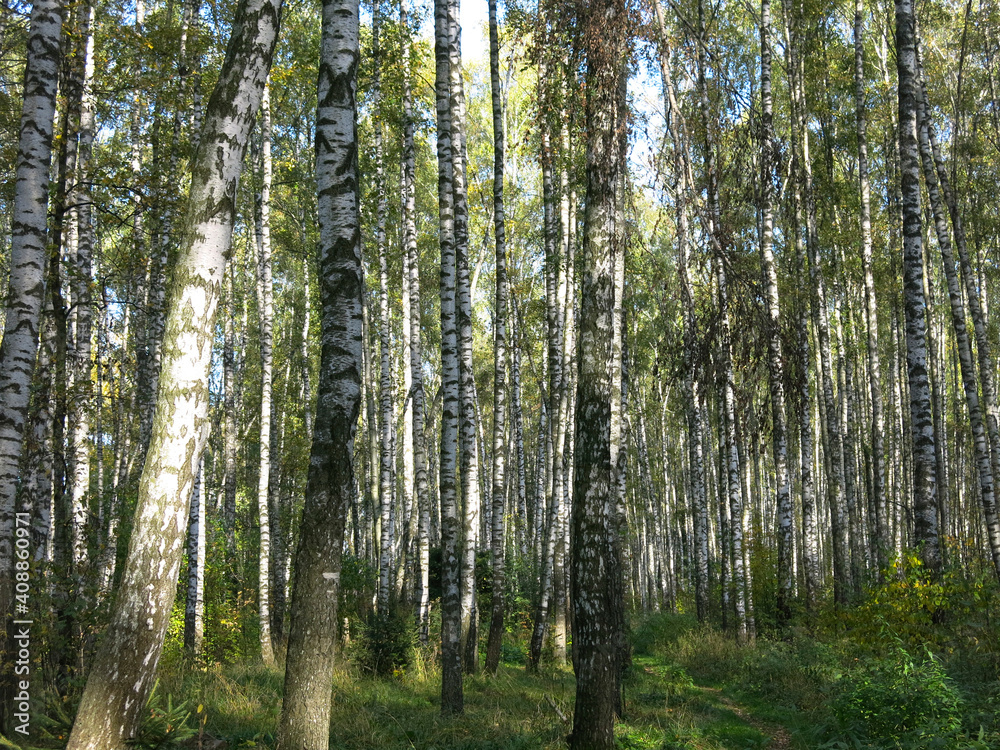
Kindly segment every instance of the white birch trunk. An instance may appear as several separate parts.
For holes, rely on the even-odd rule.
[[[457,458],[459,434],[459,364],[456,299],[455,173],[460,151],[452,126],[453,106],[451,71],[451,0],[434,0],[436,77],[435,82],[437,129],[439,237],[441,256],[440,295],[441,337],[441,384],[442,400],[439,472],[440,512],[440,531],[442,551],[442,699],[441,710],[444,717],[463,713],[462,660],[462,607],[461,596],[462,524],[457,503]]]
[[[24,94],[15,175],[6,306],[3,335],[0,345],[0,609],[3,619],[0,629],[5,634],[12,634],[15,561],[15,504],[33,373],[35,367],[45,283],[49,175],[58,72],[63,6],[58,0],[35,0],[32,6],[24,81]],[[13,705],[13,671],[6,668],[0,680],[0,700],[4,706],[0,719],[5,725],[10,719],[9,706]],[[14,643],[0,636],[0,663],[8,663]]]
[[[202,429],[207,419],[209,380],[214,322],[226,257],[230,248],[237,181],[253,121],[258,109],[277,37],[280,6],[268,0],[242,0],[236,10],[226,58],[207,110],[199,149],[194,159],[185,235],[174,272],[174,289],[167,322],[162,373],[150,447],[140,483],[133,533],[122,579],[102,648],[98,649],[68,743],[70,750],[124,750],[126,739],[132,736],[150,691],[176,591],[190,495],[206,436]]]
[[[269,86],[265,83],[261,107],[262,185],[260,194],[259,223],[257,240],[260,305],[261,398],[260,407],[260,455],[257,496],[259,526],[258,589],[258,610],[259,638],[263,662],[269,667],[275,664],[271,636],[270,589],[271,571],[271,527],[269,503],[270,488],[273,357],[273,291],[270,228],[270,189],[272,176],[270,105]]]
[[[924,267],[923,263],[919,157],[916,132],[918,89],[916,50],[915,11],[912,0],[895,0],[898,91],[900,178],[903,225],[903,287],[910,411],[913,464],[914,543],[922,546],[921,556],[930,571],[935,572],[940,566],[939,535],[935,499],[936,491],[935,446],[927,365],[926,308],[923,286]]]

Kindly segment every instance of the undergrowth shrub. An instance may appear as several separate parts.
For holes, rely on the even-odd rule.
[[[937,652],[950,649],[979,648],[1000,652],[1000,633],[995,624],[1000,611],[1000,592],[992,569],[961,565],[954,553],[948,557],[953,561],[936,576],[930,574],[916,551],[908,550],[893,562],[886,573],[884,582],[871,588],[856,606],[848,609],[828,608],[820,618],[823,629],[832,632],[847,631],[855,642],[891,648],[880,636],[885,627],[902,639],[907,647],[928,645]]]
[[[166,750],[180,747],[198,733],[197,722],[191,719],[191,710],[186,700],[175,704],[171,695],[167,695],[165,704],[158,691],[158,683],[154,687],[147,702],[144,717],[135,736],[125,741],[128,746],[137,750]],[[198,705],[197,714],[202,714],[202,707]]]
[[[400,612],[374,613],[368,620],[362,632],[358,657],[358,663],[362,670],[378,677],[399,676],[412,662],[416,638],[412,620],[408,613]]]
[[[710,627],[701,627],[696,629],[685,631],[678,636],[670,653],[672,659],[687,670],[693,677],[713,683],[719,683],[730,679],[742,670],[747,651],[730,635]]]
[[[921,656],[913,656],[899,640],[890,655],[860,663],[843,678],[831,707],[842,733],[857,743],[874,742],[876,747],[889,743],[912,747],[955,747],[946,740],[957,735],[962,723],[963,699],[937,658],[927,649]],[[943,740],[947,744],[927,744],[932,740]]]
[[[693,616],[664,613],[656,613],[644,617],[632,623],[632,640],[633,653],[639,656],[650,656],[661,655],[676,644],[682,635],[697,628],[697,621]]]
[[[826,700],[830,687],[842,674],[837,653],[832,647],[808,637],[797,636],[789,641],[772,641],[758,640],[756,646],[746,650],[740,676],[742,685],[769,703],[806,710],[813,710],[821,706]]]

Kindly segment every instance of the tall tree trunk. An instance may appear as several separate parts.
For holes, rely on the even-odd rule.
[[[656,2],[654,6],[660,37],[660,70],[669,109],[671,135],[674,142],[674,165],[677,182],[674,199],[676,204],[676,232],[678,247],[678,269],[684,313],[684,386],[686,411],[690,508],[693,518],[695,596],[698,622],[706,622],[709,614],[709,532],[707,499],[705,485],[704,446],[698,375],[698,352],[699,340],[695,315],[695,303],[688,272],[688,258],[689,236],[687,203],[690,198],[690,163],[687,157],[688,139],[683,113],[677,101],[670,68],[670,49],[667,43],[667,32],[660,3]]]
[[[858,149],[858,174],[861,203],[861,256],[865,295],[865,324],[868,350],[866,360],[870,394],[871,422],[871,447],[872,481],[870,503],[875,512],[874,545],[875,559],[880,577],[888,562],[887,554],[889,546],[885,484],[886,465],[883,406],[878,335],[877,301],[873,270],[870,185],[867,144],[867,110],[865,101],[864,76],[863,0],[855,0],[854,33],[855,59],[855,94]]]
[[[997,400],[993,358],[987,332],[986,298],[985,289],[974,274],[969,258],[963,220],[933,129],[928,121],[926,127],[929,143],[942,193],[951,219],[958,257],[961,280],[964,284],[976,342],[976,352],[982,392],[982,405],[987,433],[989,437],[991,466],[995,499],[997,477],[1000,477],[1000,429],[998,429]],[[994,566],[1000,578],[1000,540],[995,503],[992,515],[984,500],[984,509]],[[927,105],[925,86],[921,83],[920,96],[926,119]],[[946,272],[949,264],[945,259]]]
[[[423,381],[420,280],[415,218],[416,164],[416,152],[414,140],[414,119],[410,78],[412,56],[404,0],[400,1],[400,14],[407,47],[403,86],[403,125],[404,133],[403,156],[404,193],[403,202],[403,233],[408,275],[403,281],[409,291],[410,313],[409,350],[406,354],[410,373],[410,399],[412,406],[412,418],[411,422],[417,511],[419,515],[418,524],[417,553],[418,575],[417,617],[420,642],[427,644],[429,624],[429,535],[430,517],[427,468],[427,445],[424,434],[425,426],[425,397]]]
[[[379,583],[377,605],[380,616],[387,616],[390,604],[392,561],[392,548],[394,539],[393,516],[391,512],[393,496],[393,479],[392,440],[394,429],[393,389],[390,368],[390,326],[388,290],[387,244],[385,227],[388,207],[384,171],[379,35],[381,23],[381,14],[377,2],[373,8],[372,51],[374,66],[372,84],[375,127],[375,187],[377,195],[376,242],[379,267],[379,329],[381,350],[379,390],[380,398],[380,471],[379,475],[380,523]]]
[[[614,748],[613,720],[620,707],[620,685],[624,646],[623,620],[624,590],[614,488],[616,469],[612,462],[611,410],[614,361],[615,256],[624,252],[618,195],[621,170],[625,169],[625,144],[627,139],[626,68],[630,54],[626,3],[615,0],[600,0],[587,7],[583,20],[586,63],[586,133],[587,190],[583,247],[577,418],[579,433],[576,441],[572,530],[572,585],[574,664],[577,680],[573,730],[570,745],[573,750]]]
[[[15,177],[15,186],[4,333],[0,346],[0,610],[4,619],[0,639],[0,663],[6,664],[11,653],[13,629],[10,618],[14,611],[15,530],[16,494],[19,482],[23,440],[38,343],[41,310],[45,289],[47,212],[49,192],[49,170],[58,73],[63,6],[58,0],[36,0],[32,5],[24,83],[24,93]],[[13,671],[5,668],[0,683],[0,729],[9,734],[13,719]],[[19,600],[16,615],[27,615],[28,608],[21,609]]]
[[[92,149],[95,132],[93,85],[94,65],[93,4],[87,3],[79,9],[78,31],[81,37],[82,68],[76,173],[69,201],[74,205],[76,236],[72,278],[72,361],[69,366],[70,381],[67,402],[67,418],[69,437],[69,489],[74,531],[74,560],[79,578],[89,566],[90,500],[90,410],[92,406],[91,355],[92,314],[91,295],[92,258],[94,249],[94,230],[92,222],[90,175]]]
[[[721,213],[715,152],[706,74],[707,38],[703,2],[699,1],[699,21],[698,86],[702,124],[705,134],[705,165],[707,181],[708,205],[705,229],[715,257],[714,265],[718,289],[720,331],[719,352],[722,383],[723,428],[721,449],[724,453],[727,494],[729,509],[729,537],[732,560],[732,579],[736,612],[737,638],[742,642],[748,637],[745,576],[742,545],[743,523],[742,501],[740,491],[740,462],[736,441],[735,384],[732,364],[728,288],[726,248],[721,235]]]
[[[477,432],[473,351],[472,285],[470,281],[470,268],[466,171],[465,114],[464,86],[462,81],[461,36],[459,21],[459,4],[457,0],[449,6],[449,45],[455,239],[456,257],[456,306],[459,359],[460,468],[462,507],[463,547],[461,569],[462,653],[465,672],[475,672],[478,667],[478,639],[476,601],[475,566],[481,511],[479,442]]]
[[[163,367],[150,448],[142,476],[129,552],[103,647],[96,654],[68,744],[69,750],[124,750],[126,739],[132,736],[149,693],[168,624],[181,561],[187,506],[206,436],[201,429],[207,419],[209,380],[215,316],[227,254],[231,243],[237,179],[255,115],[259,107],[277,37],[281,0],[241,0],[235,12],[230,41],[218,82],[207,107],[199,148],[192,162],[192,180],[184,238],[174,273],[174,288],[166,327]]]
[[[259,637],[263,661],[268,667],[275,664],[270,628],[271,528],[269,505],[271,458],[272,387],[273,369],[273,291],[270,232],[270,188],[272,177],[270,105],[269,87],[265,82],[261,107],[262,185],[259,197],[259,221],[257,241],[260,302],[261,399],[260,406],[260,455],[257,498],[259,525],[258,607]]]
[[[353,464],[354,439],[361,402],[363,331],[362,304],[363,284],[361,254],[356,93],[359,58],[359,5],[357,0],[325,0],[323,4],[317,116],[316,159],[320,253],[321,349],[317,407],[301,532],[296,558],[282,710],[277,743],[280,750],[326,750],[329,746],[332,678],[338,629],[338,599],[344,530],[348,508],[357,496]]]
[[[494,155],[493,194],[495,245],[494,400],[491,545],[492,567],[492,587],[491,616],[486,659],[486,670],[494,675],[497,671],[504,629],[505,539],[506,375],[507,317],[507,270],[504,201],[503,191],[505,150],[503,112],[500,83],[499,47],[496,0],[489,0],[490,65]]]
[[[800,364],[798,404],[800,476],[802,503],[803,561],[807,606],[813,607],[821,583],[818,541],[818,517],[813,469],[814,453],[813,406],[809,372],[813,367],[809,330],[809,303],[803,302],[799,312],[798,325],[798,349]],[[791,0],[784,0],[786,56],[787,65],[796,84],[791,85],[789,105],[793,112],[791,120],[792,134],[791,141],[793,217],[792,226],[797,263],[804,277],[808,272],[809,264],[803,230],[803,195],[800,175],[803,170],[800,163],[805,159],[801,151],[800,121],[797,79],[800,68],[800,52],[796,37]]]
[[[926,101],[918,101],[917,108],[919,143],[926,186],[931,206],[937,239],[943,262],[962,380],[973,440],[973,447],[980,492],[980,499],[984,512],[991,555],[996,573],[1000,577],[1000,522],[998,518],[991,448],[983,417],[983,411],[960,283],[948,227],[948,215],[940,189],[937,168],[930,142],[930,123]]]
[[[224,324],[223,365],[224,390],[223,401],[223,449],[224,471],[224,494],[222,516],[222,525],[225,544],[225,557],[227,565],[232,572],[235,568],[236,543],[235,526],[236,522],[237,450],[238,435],[236,416],[236,381],[234,317],[235,294],[233,270],[230,266],[227,270],[223,283],[223,308],[226,312]]]
[[[761,133],[761,217],[760,234],[762,269],[766,291],[768,362],[772,425],[772,437],[776,484],[778,567],[777,607],[779,619],[786,623],[790,616],[789,603],[794,593],[793,559],[794,555],[794,508],[791,498],[788,476],[783,357],[780,324],[780,311],[777,272],[773,250],[773,205],[774,199],[773,112],[771,83],[772,71],[770,0],[761,0],[760,42],[762,114]]]
[[[442,650],[442,714],[447,717],[464,711],[463,700],[461,636],[462,632],[461,577],[462,526],[457,505],[456,466],[458,443],[459,395],[459,364],[456,311],[456,254],[454,177],[458,148],[452,126],[453,102],[451,93],[450,20],[452,0],[434,0],[436,77],[435,82],[437,130],[439,236],[441,259],[440,290],[441,342],[441,380],[442,400],[439,472],[440,512],[440,531],[442,551],[442,621],[441,628]]]
[[[895,7],[898,84],[898,107],[900,174],[903,222],[903,290],[906,327],[907,375],[909,384],[912,452],[913,458],[913,502],[915,543],[921,546],[921,556],[931,573],[935,573],[940,565],[939,535],[935,497],[935,447],[927,366],[926,305],[923,287],[922,223],[920,193],[920,165],[916,134],[918,87],[916,52],[915,12],[913,0],[896,0]]]
[[[560,438],[565,435],[565,420],[560,412],[563,372],[562,341],[565,291],[561,285],[563,277],[558,238],[558,218],[555,206],[555,189],[553,183],[553,153],[549,123],[544,119],[540,124],[540,156],[542,176],[545,270],[547,392],[542,395],[545,399],[546,433],[539,438],[545,442],[545,464],[543,492],[546,499],[546,511],[540,527],[544,529],[540,563],[540,585],[528,658],[528,670],[537,669],[555,605],[557,582],[562,570],[560,522],[562,518],[561,505],[564,492]],[[551,100],[548,77],[551,72],[550,64],[544,59],[539,70],[539,95],[546,103],[543,108],[547,109]]]

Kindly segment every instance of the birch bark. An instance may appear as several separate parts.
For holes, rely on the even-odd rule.
[[[295,560],[296,575],[292,596],[283,703],[278,735],[279,750],[327,750],[330,742],[331,683],[338,637],[338,600],[344,531],[348,508],[357,498],[354,468],[354,438],[362,400],[363,302],[357,124],[357,77],[359,61],[359,0],[323,0],[316,128],[317,209],[320,232],[319,263],[321,347],[317,403],[301,533]]]
[[[192,168],[192,181],[183,242],[174,273],[174,283],[164,339],[162,372],[150,447],[140,483],[133,533],[120,587],[102,649],[97,652],[68,743],[69,750],[122,750],[135,729],[152,684],[176,590],[187,517],[187,506],[206,437],[202,429],[207,419],[210,365],[215,316],[226,259],[230,248],[237,181],[253,121],[258,110],[276,42],[280,17],[280,0],[241,0],[236,9],[229,44],[218,82],[207,107],[202,135]]]

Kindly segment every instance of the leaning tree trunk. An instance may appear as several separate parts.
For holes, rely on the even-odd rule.
[[[491,616],[486,661],[486,671],[495,674],[498,668],[504,627],[505,547],[504,543],[506,427],[506,392],[505,369],[506,363],[507,281],[505,223],[503,191],[505,149],[499,65],[499,47],[496,0],[489,0],[490,60],[494,155],[493,191],[496,265],[495,270],[496,285],[495,298],[494,405],[492,499],[491,551],[492,559],[492,587]]]
[[[360,188],[357,155],[357,70],[359,62],[359,0],[324,0],[317,113],[316,164],[320,234],[321,358],[317,405],[303,519],[296,558],[282,710],[278,738],[279,750],[326,750],[329,746],[332,677],[338,634],[337,608],[344,530],[348,507],[356,498],[353,458],[355,432],[361,404],[362,351],[363,345],[361,241],[359,207]]]
[[[68,744],[68,750],[123,750],[136,728],[152,684],[174,600],[183,548],[187,507],[206,437],[201,427],[208,420],[209,382],[215,317],[227,255],[230,249],[238,177],[253,121],[258,110],[278,34],[281,0],[240,0],[232,25],[232,33],[218,83],[207,107],[199,148],[194,157],[184,243],[178,256],[164,342],[162,372],[150,447],[140,483],[133,532],[120,586],[102,648],[96,654]]]
[[[45,290],[47,212],[49,192],[49,173],[58,71],[63,7],[59,0],[36,0],[32,6],[24,84],[24,94],[16,171],[9,265],[10,271],[3,338],[0,342],[0,609],[3,619],[0,635],[0,664],[7,664],[11,644],[7,638],[12,632],[10,617],[13,612],[14,578],[15,498],[19,482],[21,453],[38,342],[41,309]],[[0,730],[8,731],[12,720],[13,693],[12,670],[2,669],[0,673]]]
[[[577,421],[579,428],[576,442],[572,526],[572,583],[574,666],[577,681],[573,731],[569,745],[575,750],[598,750],[615,747],[613,721],[619,705],[624,633],[621,629],[624,593],[612,457],[611,413],[614,361],[615,256],[624,251],[617,193],[621,170],[625,169],[625,144],[627,139],[626,64],[629,57],[626,4],[620,0],[596,0],[587,9],[583,20],[586,61],[587,190],[583,247]]]
[[[1000,523],[998,519],[995,486],[996,478],[993,472],[990,443],[983,416],[983,411],[960,283],[948,227],[948,217],[941,193],[936,165],[930,142],[930,122],[926,102],[918,102],[917,111],[918,115],[919,141],[926,187],[931,206],[938,244],[943,262],[962,380],[973,440],[973,448],[979,481],[980,499],[983,509],[991,555],[996,573],[1000,577]]]
[[[980,301],[980,288],[969,261],[963,221],[937,141],[933,128],[927,123],[927,134],[941,190],[951,218],[961,277],[964,284],[976,342],[976,352],[982,391],[982,409],[990,445],[991,467],[995,499],[997,477],[1000,477],[1000,430],[998,426],[994,364],[987,334],[985,305]],[[1000,523],[997,519],[996,502],[992,516],[988,507],[984,506],[986,524],[996,574],[1000,579]],[[925,113],[928,108],[924,86],[921,81],[920,95]]]
[[[916,133],[918,85],[916,57],[915,13],[913,0],[896,0],[895,7],[898,84],[898,103],[900,178],[903,227],[903,286],[907,359],[907,376],[909,385],[913,475],[914,542],[922,546],[921,556],[930,571],[935,573],[940,565],[939,535],[935,499],[935,446],[927,365],[926,306],[923,287],[922,223],[920,189],[920,165]]]

